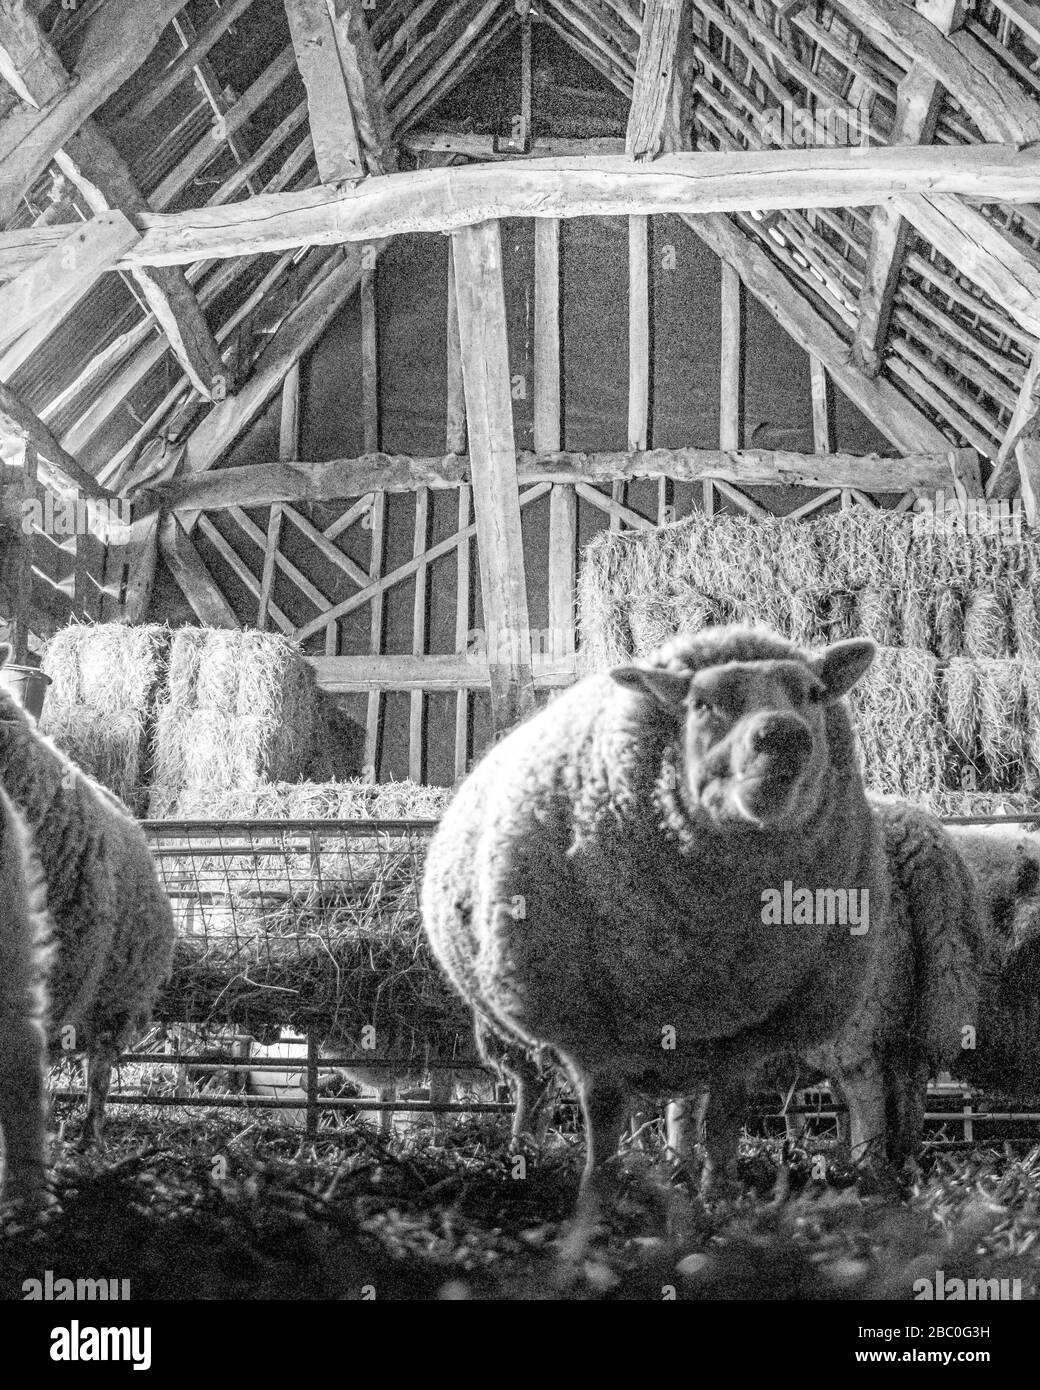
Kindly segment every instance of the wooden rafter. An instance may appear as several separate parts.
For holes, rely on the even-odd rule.
[[[688,84],[692,74],[691,33],[691,0],[647,0],[643,13],[642,28],[626,142],[627,153],[637,159],[652,158],[661,152],[689,148],[685,133],[688,129],[690,92]]]
[[[882,379],[872,380],[849,361],[847,344],[792,284],[758,245],[724,216],[685,219],[692,228],[720,258],[734,267],[749,292],[761,302],[801,347],[820,358],[835,382],[898,448],[910,452],[943,452],[950,444],[939,430],[890,383]]]
[[[139,268],[132,272],[144,298],[196,388],[207,400],[226,394],[227,378],[217,345],[182,269],[175,267]],[[92,213],[103,214],[114,210],[132,219],[150,208],[118,150],[90,117],[55,155],[57,165],[79,190]],[[36,20],[23,13],[14,19],[0,12],[0,46],[5,74],[20,96],[38,110],[59,101],[70,88],[69,74]],[[53,331],[58,318],[47,326]]]
[[[906,244],[907,227],[901,215],[890,202],[875,206],[871,218],[871,242],[859,303],[859,319],[851,351],[854,362],[869,375],[876,375],[880,367],[881,351],[888,331]],[[895,122],[891,137],[891,144],[930,144],[933,137],[944,90],[928,70],[916,63],[899,85]]]
[[[315,156],[322,182],[332,184],[362,176],[364,167],[357,126],[349,92],[333,14],[326,0],[284,0],[298,66],[306,89]]]
[[[87,118],[137,70],[152,51],[166,26],[184,5],[186,0],[152,0],[145,6],[138,0],[109,0],[105,6],[84,25],[77,59],[68,88],[39,109],[27,103],[9,112],[0,123],[0,223],[7,221],[17,208],[18,202],[60,148],[73,136]],[[34,14],[25,0],[8,0],[3,13],[8,36],[21,43],[20,36],[30,32]]]
[[[943,33],[930,18],[902,0],[836,0],[836,6],[869,35],[895,48],[907,64],[921,64],[953,96],[978,127],[986,140],[1023,143],[1040,138],[1040,112],[1036,103],[1020,90],[992,54],[966,32]]]

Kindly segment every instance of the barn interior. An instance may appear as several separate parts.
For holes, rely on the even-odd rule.
[[[135,1243],[154,1255],[133,1267],[145,1297],[187,1297],[175,1251],[133,1203],[157,1145],[166,1213],[216,1200],[202,1172],[245,1130],[225,1200],[247,1226],[264,1139],[263,1193],[281,1183],[326,1242],[313,1246],[312,1293],[355,1298],[370,1266],[390,1296],[533,1296],[543,1230],[567,1210],[581,1127],[563,1100],[555,1150],[495,1227],[512,1099],[475,1055],[469,1016],[424,947],[417,895],[426,845],[454,789],[498,738],[586,674],[647,654],[677,630],[760,621],[806,647],[867,635],[880,654],[851,699],[866,784],[960,824],[1040,823],[1040,7],[1029,0],[139,0],[4,0],[0,12],[0,633],[12,650],[2,677],[58,745],[142,821],[179,929],[173,974],[111,1097],[110,1151],[139,1156],[120,1171],[127,1235],[97,1258],[123,1268]],[[930,1180],[853,1269],[845,1236],[822,1222],[808,1248],[791,1223],[768,1236],[786,1251],[793,1297],[904,1297],[912,1259],[898,1242],[911,1223],[916,1257],[937,1247],[936,1193],[969,1202],[957,1155],[1035,1142],[1040,1067],[1019,1048],[1023,1015],[1010,1005],[1000,1067],[935,1083],[929,1101]],[[588,1277],[587,1296],[652,1296],[665,1277],[686,1297],[752,1297],[770,1269],[745,1229],[708,1265],[690,1254],[726,1227],[726,1213]],[[987,1273],[1030,1281],[1028,1185],[1011,1161],[976,1173],[1004,1217],[970,1231]],[[272,1296],[300,1276],[274,1203],[249,1226],[252,1272],[232,1277],[216,1257],[201,1266],[210,1297]],[[795,1184],[816,1182],[835,1107],[826,1089],[763,1100],[746,1162],[773,1171],[783,1111],[810,1121]],[[344,1181],[337,1228],[319,1199],[344,1152],[378,1155]],[[73,1126],[83,1088],[75,1063],[54,1072],[55,1105]],[[53,1265],[74,1268],[83,1251],[60,1220],[52,1228]],[[387,1204],[362,1230],[356,1216],[382,1163]],[[92,1194],[78,1240],[104,1206],[72,1158],[58,1179]],[[37,1256],[15,1235],[4,1281],[18,1287]],[[663,1141],[650,1113],[634,1123],[633,1162]],[[323,1155],[310,1191],[292,1175],[302,1143]],[[443,1185],[465,1235],[446,1235],[430,1188]]]

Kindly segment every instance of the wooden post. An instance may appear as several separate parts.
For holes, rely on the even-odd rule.
[[[730,265],[722,264],[721,311],[720,446],[723,450],[738,450],[741,445],[741,373],[743,346],[742,301],[741,283],[737,273]]]
[[[420,658],[425,652],[427,617],[426,607],[428,568],[424,558],[428,545],[429,521],[429,488],[421,487],[416,490],[413,547],[413,558],[420,560],[415,576],[415,590],[413,608],[413,629],[412,654]],[[423,723],[425,696],[422,689],[414,689],[410,695],[409,734],[409,778],[417,783],[423,781]]]
[[[279,460],[292,462],[299,457],[300,439],[300,365],[298,360],[289,370],[282,384],[279,438]],[[277,555],[283,518],[283,505],[275,501],[270,509],[258,610],[257,627],[266,631],[274,580]],[[326,642],[326,655],[337,655],[337,650],[329,651],[328,636]],[[330,629],[334,637],[336,630],[335,624],[331,624]]]
[[[470,574],[470,542],[468,536],[471,508],[471,490],[469,484],[461,484],[458,490],[458,530],[464,536],[457,549],[457,581],[455,645],[457,653],[464,655],[467,650],[469,634]],[[466,775],[468,764],[469,689],[461,686],[456,695],[454,771],[456,782]]]
[[[628,447],[629,451],[646,449],[647,445],[650,395],[650,340],[649,225],[646,215],[634,215],[629,217],[629,368]],[[626,498],[625,484],[617,483],[612,486],[612,500],[624,505]],[[616,511],[611,514],[611,530],[620,528],[619,516]]]
[[[365,781],[374,782],[378,781],[379,734],[382,694],[379,690],[371,690],[368,695],[366,719],[366,730],[363,775]],[[379,491],[374,494],[369,518],[372,534],[369,574],[374,584],[381,577],[385,531],[385,492]],[[377,655],[381,652],[383,623],[383,592],[381,588],[372,596],[371,605],[370,654]]]
[[[312,1139],[317,1137],[319,1116],[318,1093],[318,1071],[319,1049],[317,1035],[312,1029],[307,1031],[306,1080],[306,1135]]]
[[[488,651],[493,725],[498,734],[534,710],[531,647],[512,409],[500,228],[495,220],[453,232],[464,384],[465,388],[485,630]]]
[[[377,288],[374,268],[363,269],[360,283],[363,433],[366,452],[377,452],[380,444],[378,366]],[[365,749],[363,774],[366,781],[378,781],[379,729],[382,708],[382,691],[371,690],[367,701]],[[385,493],[376,492],[369,518],[372,530],[372,542],[369,573],[373,582],[381,576],[385,530]],[[383,625],[383,596],[381,591],[373,597],[370,636],[370,653],[376,656],[381,652]]]
[[[14,599],[13,663],[23,665],[27,662],[32,598],[32,564],[34,541],[32,530],[26,531],[20,524],[18,547],[14,573]],[[27,439],[24,453],[25,495],[27,499],[32,497],[37,477],[37,459],[34,445]]]
[[[742,289],[739,276],[732,266],[722,263],[721,296],[720,420],[719,440],[721,450],[738,450],[741,443],[741,379],[743,348],[743,320]],[[711,516],[715,511],[716,485],[709,481],[703,484],[705,510]]]
[[[446,414],[446,448],[449,454],[464,454],[467,446],[466,414],[453,253],[449,244],[447,282],[446,342],[447,393]],[[470,575],[470,543],[467,537],[460,542],[457,551],[457,581],[455,646],[457,654],[464,655],[467,649],[469,633]],[[456,782],[466,775],[468,763],[469,689],[461,686],[456,693],[454,774]],[[458,530],[465,535],[471,522],[471,490],[468,484],[460,484],[458,491]]]
[[[559,221],[538,220],[535,229],[534,418],[534,446],[536,453],[555,453],[561,449],[561,373]],[[577,500],[573,486],[555,483],[550,494],[548,615],[552,659],[573,655],[575,644],[575,587]]]

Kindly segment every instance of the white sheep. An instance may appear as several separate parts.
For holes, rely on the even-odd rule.
[[[843,642],[811,657],[762,629],[726,628],[674,640],[645,661],[581,681],[492,748],[455,795],[430,846],[423,886],[423,916],[433,950],[481,1024],[518,1054],[543,1049],[560,1060],[580,1094],[589,1145],[580,1207],[590,1214],[610,1180],[602,1165],[616,1150],[634,1092],[674,1098],[712,1084],[725,1112],[756,1062],[788,1047],[800,1052],[831,1043],[851,1028],[857,1041],[869,1035],[889,882],[880,818],[867,807],[843,695],[869,666],[875,648],[868,641]],[[787,884],[860,895],[869,905],[870,929],[861,932],[826,924],[766,925],[763,895]],[[885,1132],[881,1065],[857,1051],[845,1076],[855,1143],[866,1149]]]
[[[160,883],[143,832],[124,806],[104,788],[89,778],[39,731],[11,694],[0,687],[0,784],[26,821],[43,872],[55,951],[48,978],[52,1046],[64,1052],[85,1052],[88,1060],[88,1100],[85,1135],[99,1138],[113,1064],[133,1034],[147,1023],[157,994],[171,967],[175,932],[170,902]],[[8,648],[0,646],[0,667],[7,658]]]
[[[45,1190],[45,1104],[44,1100],[46,992],[45,987],[47,922],[41,874],[32,854],[27,828],[7,796],[0,790],[0,1135],[3,1139],[5,1168],[0,1190],[8,1200],[36,1202]]]

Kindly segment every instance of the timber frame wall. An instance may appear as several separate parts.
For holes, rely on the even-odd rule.
[[[575,563],[582,508],[605,513],[615,530],[669,522],[675,483],[699,482],[704,505],[764,514],[747,488],[789,482],[816,490],[795,516],[826,506],[874,506],[877,494],[983,493],[980,456],[992,462],[985,492],[1002,497],[1020,487],[1032,522],[1040,480],[1040,278],[1030,234],[1040,235],[1040,80],[1004,40],[1040,45],[1030,5],[1004,0],[996,36],[954,0],[840,0],[846,20],[824,27],[795,0],[647,0],[642,4],[552,0],[542,17],[632,102],[624,154],[589,140],[578,149],[522,150],[505,163],[495,141],[486,164],[396,172],[397,149],[452,158],[453,138],[415,129],[446,84],[520,22],[530,111],[530,6],[453,4],[443,53],[423,72],[421,50],[397,39],[414,21],[396,0],[367,28],[357,0],[286,0],[292,42],[165,174],[145,203],[94,131],[90,113],[120,86],[117,52],[74,80],[27,30],[0,14],[7,68],[26,106],[0,127],[0,209],[8,213],[51,157],[93,191],[87,222],[7,226],[0,244],[0,413],[29,442],[25,465],[3,490],[3,515],[12,520],[42,486],[103,501],[132,496],[135,518],[124,543],[99,547],[94,537],[33,537],[13,562],[22,651],[31,611],[41,632],[73,616],[138,621],[146,614],[160,554],[199,619],[212,625],[273,627],[304,643],[327,689],[366,696],[364,769],[375,777],[387,692],[408,692],[410,774],[426,774],[425,707],[431,693],[455,696],[455,775],[474,755],[471,702],[487,690],[493,729],[506,729],[548,689],[573,679]],[[559,218],[624,215],[629,225],[628,449],[616,454],[561,453]],[[723,262],[719,450],[654,450],[647,433],[652,386],[649,254],[654,216],[680,215]],[[376,274],[387,238],[413,232],[450,235],[447,428],[443,455],[417,459],[380,453]],[[752,293],[810,356],[814,428],[811,456],[739,448],[741,295]],[[299,460],[300,362],[353,295],[362,315],[365,454],[319,465]],[[84,296],[117,275],[136,284],[151,315],[96,355],[64,391],[35,411],[7,383]],[[502,217],[535,218],[534,452],[518,453],[514,437],[500,235]],[[865,95],[889,143],[860,149],[769,149],[757,123],[766,103],[795,93],[811,106]],[[163,0],[145,22],[136,0],[104,0],[108,24],[125,27],[127,63],[140,64],[166,23],[177,23],[182,50],[151,92],[124,102],[120,122],[128,130],[188,71],[201,71],[211,33],[192,34],[176,0]],[[182,372],[129,440],[103,460],[90,454],[113,410],[170,350]],[[522,533],[523,508],[548,497],[548,656],[533,645]],[[835,454],[828,400],[837,386],[892,443],[897,459]],[[453,555],[457,569],[456,652],[430,656],[426,612],[433,566]],[[281,392],[279,459],[245,469],[219,467],[231,445]],[[244,157],[235,136],[270,93],[299,72],[307,94],[255,152]],[[385,596],[400,585],[412,590],[413,652],[402,657],[383,650]],[[412,556],[391,566],[385,551],[387,495],[415,493]],[[230,342],[296,275],[298,291],[270,325],[264,350],[234,363]],[[235,165],[202,207],[169,210],[206,164],[215,134]],[[430,545],[431,497],[450,488],[457,502],[455,532]],[[336,593],[321,591],[289,555],[307,544],[336,572]],[[340,621],[366,613],[369,653],[342,654]],[[320,530],[299,509],[305,501],[342,502],[339,518]],[[234,286],[240,302],[211,330],[200,311]],[[309,24],[336,41],[342,62],[322,69]],[[656,479],[655,506],[633,505],[632,482]],[[363,565],[343,548],[355,528],[369,532]],[[475,549],[482,621],[474,621],[470,558]],[[259,169],[287,141],[293,146],[264,183]],[[964,300],[979,331],[970,351],[964,349]],[[474,626],[486,632],[486,656],[466,650]],[[249,0],[228,0],[220,24],[247,10]],[[948,371],[920,346],[931,331]],[[92,399],[85,413],[62,414],[79,397]],[[909,266],[923,289],[895,283]]]

